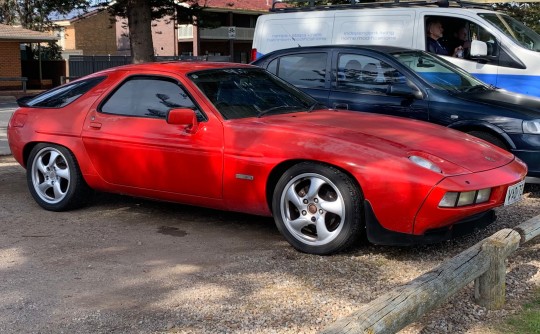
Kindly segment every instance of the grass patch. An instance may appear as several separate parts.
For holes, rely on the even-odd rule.
[[[523,309],[522,311],[506,320],[501,328],[498,329],[497,332],[502,333],[525,334],[540,334],[540,289],[537,289],[534,297],[532,301],[524,305]]]

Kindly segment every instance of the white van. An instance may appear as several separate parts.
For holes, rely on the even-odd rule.
[[[278,8],[274,2],[273,13],[262,15],[257,20],[254,36],[252,58],[256,59],[263,55],[275,50],[300,46],[330,45],[341,44],[387,45],[426,50],[426,23],[432,20],[440,21],[444,29],[444,39],[448,40],[462,27],[467,28],[469,41],[474,41],[469,53],[463,58],[448,56],[442,56],[487,83],[511,91],[540,97],[540,35],[513,18],[500,12],[479,8],[479,6],[457,2],[457,7],[449,7],[448,2],[440,1],[433,3],[422,2],[362,3],[343,5],[315,6],[312,0],[311,5],[307,7],[292,7]]]

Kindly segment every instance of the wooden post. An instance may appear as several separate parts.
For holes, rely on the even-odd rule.
[[[505,261],[508,256],[519,247],[520,237],[519,233],[510,229],[503,229],[487,239],[482,246],[482,251],[487,252],[490,264],[487,271],[475,280],[475,299],[478,304],[485,307],[490,310],[501,309],[505,301],[505,288],[506,268]]]

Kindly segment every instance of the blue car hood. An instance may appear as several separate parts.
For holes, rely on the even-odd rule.
[[[490,91],[485,91],[470,93],[463,93],[456,95],[461,99],[467,100],[469,102],[482,104],[493,109],[494,114],[498,114],[497,109],[504,108],[506,112],[514,112],[522,116],[515,118],[532,119],[540,118],[540,99],[535,97],[510,92],[503,90],[488,90]],[[506,114],[503,116],[512,116],[507,114]]]

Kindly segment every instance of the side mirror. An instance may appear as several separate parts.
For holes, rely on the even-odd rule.
[[[423,97],[421,91],[414,87],[414,88],[406,84],[389,84],[387,89],[387,93],[388,95],[399,96],[415,98],[420,99]]]
[[[488,48],[486,43],[482,41],[477,40],[473,40],[471,41],[470,52],[470,57],[473,58],[479,58],[486,57],[487,55]]]
[[[168,124],[177,125],[186,125],[185,131],[189,133],[193,133],[197,131],[199,122],[198,121],[194,110],[187,108],[176,108],[170,110],[167,114],[166,120]]]

